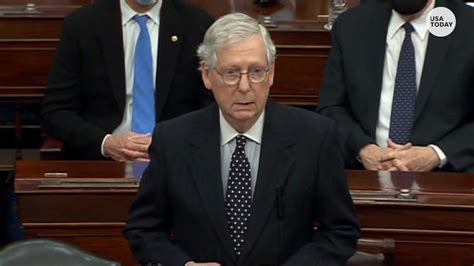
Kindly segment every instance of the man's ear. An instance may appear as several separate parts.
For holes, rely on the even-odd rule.
[[[200,67],[201,71],[201,75],[203,82],[205,86],[208,90],[211,90],[211,81],[209,77],[210,73],[207,63],[203,61],[202,63],[201,61],[201,65]]]
[[[275,60],[271,65],[270,67],[268,80],[269,81],[269,85],[270,87],[272,86],[274,81],[275,67]]]

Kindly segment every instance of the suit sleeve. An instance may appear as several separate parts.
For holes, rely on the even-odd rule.
[[[93,124],[87,122],[80,117],[80,113],[84,107],[82,101],[82,93],[80,76],[81,72],[81,53],[79,47],[81,29],[79,28],[80,18],[75,15],[67,18],[64,23],[62,37],[58,47],[53,66],[50,73],[48,82],[42,107],[42,115],[43,125],[49,134],[64,141],[66,146],[70,147],[77,153],[79,157],[87,159],[102,158],[100,149],[102,141],[107,132]]]
[[[304,246],[286,261],[284,265],[290,266],[297,265],[323,265],[328,266],[345,265],[346,260],[355,253],[357,245],[357,241],[360,235],[358,222],[356,217],[355,210],[349,191],[346,174],[337,144],[336,130],[333,125],[325,135],[318,153],[319,158],[318,162],[317,183],[314,193],[314,215],[313,213],[314,220],[319,222],[318,230],[313,233],[312,241]]]
[[[343,155],[345,160],[351,165],[356,164],[356,157],[362,147],[375,142],[370,136],[366,134],[360,125],[353,116],[351,110],[351,104],[348,98],[347,87],[345,76],[343,53],[339,39],[341,33],[340,22],[341,18],[335,22],[332,31],[331,51],[326,66],[324,77],[321,88],[320,101],[318,105],[317,112],[334,120],[338,124],[339,128],[340,143],[343,148]]]
[[[124,233],[130,244],[132,252],[137,260],[142,263],[160,263],[164,265],[177,266],[181,266],[192,259],[181,248],[170,241],[172,215],[169,204],[166,181],[167,177],[166,148],[165,149],[166,138],[163,133],[164,129],[158,125],[154,134],[152,143],[149,149],[150,157],[151,161],[144,173],[140,184],[140,188],[131,207],[128,221]]]
[[[471,121],[461,126],[457,129],[451,132],[440,140],[434,143],[445,153],[448,160],[448,164],[452,166],[456,171],[474,172],[474,142],[471,140],[474,135],[474,122]]]

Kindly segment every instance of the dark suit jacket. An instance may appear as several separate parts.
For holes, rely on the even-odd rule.
[[[422,75],[415,108],[415,119],[411,135],[411,141],[414,145],[425,146],[431,144],[438,145],[446,155],[449,162],[443,170],[474,171],[474,107],[474,53],[474,9],[457,0],[438,0],[435,5],[449,8],[457,18],[456,28],[449,36],[440,38],[430,34]],[[346,160],[352,167],[356,164],[355,159],[360,149],[370,143],[375,143],[375,132],[379,109],[386,41],[386,35],[391,12],[390,6],[386,0],[374,0],[348,11],[339,17],[332,30],[332,49],[326,68],[318,111],[336,120],[342,128],[342,143],[344,143]]]
[[[98,0],[93,4],[79,9],[71,14],[65,19],[63,33],[49,79],[43,106],[43,115],[44,123],[49,133],[65,142],[66,154],[70,157],[82,159],[101,159],[100,148],[104,136],[112,131],[121,123],[125,106],[125,71],[120,4],[120,0]],[[164,0],[160,17],[161,21],[159,35],[156,92],[156,117],[159,122],[199,108],[212,101],[212,97],[204,87],[198,69],[198,60],[196,50],[212,20],[208,15],[198,8],[183,3],[178,0]],[[177,42],[170,41],[173,35],[179,36]]]
[[[142,262],[160,262],[164,265],[181,265],[190,260],[198,262],[214,261],[227,265],[276,265],[284,262],[288,265],[343,265],[346,259],[354,253],[359,233],[353,205],[349,192],[343,162],[338,150],[333,122],[306,110],[269,103],[266,110],[257,182],[252,204],[250,223],[246,233],[244,249],[239,259],[234,255],[225,216],[220,163],[220,132],[217,106],[213,105],[206,108],[157,125],[150,150],[151,162],[144,175],[125,230],[135,257]],[[281,199],[277,199],[276,186],[281,186]],[[313,229],[315,221],[319,223],[319,230],[315,233]],[[282,207],[279,219],[277,208],[279,202]],[[174,242],[170,241],[169,235],[172,230]]]

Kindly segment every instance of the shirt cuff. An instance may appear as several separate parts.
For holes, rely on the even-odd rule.
[[[101,153],[104,157],[109,158],[109,156],[105,154],[104,146],[105,144],[106,139],[111,136],[111,134],[107,134],[103,139],[102,143],[101,144]]]
[[[437,166],[440,168],[444,167],[448,161],[447,157],[446,156],[442,150],[437,146],[432,144],[431,144],[427,146],[433,148],[437,155],[440,161],[440,164]]]

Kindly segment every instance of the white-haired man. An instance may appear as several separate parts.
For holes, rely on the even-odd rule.
[[[355,252],[359,231],[354,209],[348,190],[342,158],[338,153],[334,123],[312,112],[279,105],[268,100],[269,91],[274,79],[275,48],[266,29],[255,20],[243,14],[235,13],[220,18],[208,30],[198,52],[201,62],[202,79],[207,88],[212,91],[217,104],[157,125],[150,150],[151,162],[144,174],[139,192],[133,205],[125,232],[136,258],[143,264],[186,265],[341,265]],[[316,222],[319,230],[313,230]]]

